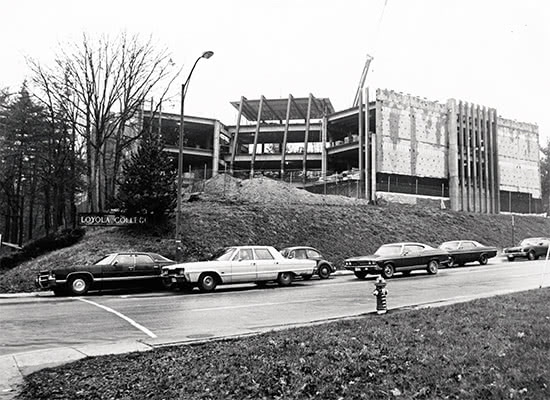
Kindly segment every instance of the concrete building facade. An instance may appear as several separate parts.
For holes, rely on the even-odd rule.
[[[226,125],[217,120],[185,116],[185,143],[184,150],[185,170],[191,172],[208,168],[213,175],[223,171],[234,174],[253,176],[263,174],[286,180],[291,173],[294,177],[293,182],[315,192],[331,193],[331,187],[338,184],[338,174],[346,173],[356,181],[355,195],[374,201],[384,198],[388,200],[415,203],[429,200],[447,204],[452,210],[486,213],[513,212],[542,213],[539,156],[539,134],[537,125],[509,120],[499,116],[494,108],[472,104],[461,100],[452,99],[442,103],[388,90],[377,90],[372,99],[366,88],[360,93],[358,105],[345,110],[335,111],[329,99],[310,96],[301,98],[267,99],[263,96],[259,99],[249,100],[244,97],[232,104],[239,113],[235,125]],[[163,126],[156,126],[166,139],[167,151],[176,153],[179,115],[166,114],[160,118],[149,119]]]

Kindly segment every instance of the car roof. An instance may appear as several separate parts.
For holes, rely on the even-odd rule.
[[[309,249],[313,250],[318,251],[316,248],[309,246],[294,246],[290,247],[286,247],[281,250],[286,250],[290,251],[298,249]]]
[[[409,245],[413,245],[428,246],[428,245],[423,243],[417,242],[398,242],[396,243],[391,243],[383,244],[383,246],[395,246],[400,245],[398,246]]]

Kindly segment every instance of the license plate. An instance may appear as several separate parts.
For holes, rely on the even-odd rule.
[[[356,273],[357,272],[361,272],[363,270],[360,268],[355,268]]]
[[[177,282],[177,279],[176,278],[172,278],[172,282],[175,283]]]

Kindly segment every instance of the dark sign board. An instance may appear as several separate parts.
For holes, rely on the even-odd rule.
[[[78,224],[82,226],[116,226],[139,225],[144,224],[148,221],[146,216],[128,216],[120,214],[98,213],[78,213]]]

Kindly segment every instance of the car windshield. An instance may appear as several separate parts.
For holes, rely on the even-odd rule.
[[[455,241],[451,241],[453,242],[446,242],[442,243],[439,247],[440,249],[449,250],[454,250],[458,248],[459,242]]]
[[[113,260],[116,256],[116,254],[110,254],[102,258],[94,263],[96,265],[107,265],[111,264]]]
[[[152,258],[156,261],[170,262],[174,262],[174,261],[165,257],[161,255],[152,253],[153,254],[150,254]]]
[[[529,238],[521,241],[520,246],[527,246],[536,245],[544,241],[543,238]]]
[[[235,248],[231,247],[227,248],[224,248],[215,253],[210,259],[210,260],[215,261],[225,261],[230,260],[231,257],[235,250]]]
[[[375,253],[375,255],[383,256],[387,256],[400,255],[402,246],[400,245],[382,245]]]

